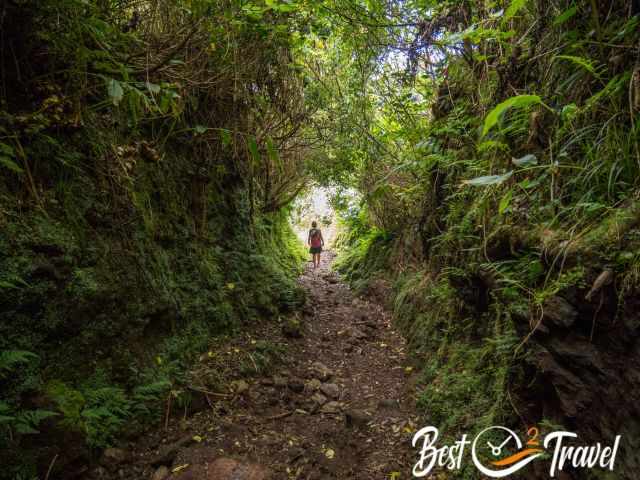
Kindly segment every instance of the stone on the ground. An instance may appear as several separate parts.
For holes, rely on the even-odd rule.
[[[235,459],[223,457],[209,463],[190,465],[183,469],[172,474],[169,480],[267,480],[271,479],[269,470],[262,466],[257,464],[241,462]]]
[[[371,416],[366,412],[359,410],[352,409],[345,412],[345,424],[347,428],[361,428],[366,426],[371,420]]]
[[[325,383],[320,386],[320,391],[329,398],[338,399],[340,395],[340,391],[339,387],[335,384],[331,383]]]
[[[241,394],[245,392],[249,389],[249,385],[246,381],[241,379],[242,380],[236,380],[230,383],[233,390],[236,394]]]
[[[315,378],[312,378],[305,383],[305,387],[307,391],[311,392],[315,392],[319,390],[321,385],[321,381]]]
[[[242,463],[234,459],[228,458],[220,458],[209,465],[206,480],[265,480],[269,478],[269,472],[263,467],[259,465],[250,463]]]
[[[127,462],[130,458],[129,452],[125,450],[117,448],[106,448],[101,456],[100,463],[108,469],[115,469],[119,465]]]
[[[320,362],[314,362],[311,367],[311,372],[314,377],[322,381],[326,381],[330,379],[333,375],[333,373],[330,369]]]
[[[342,404],[340,402],[334,401],[329,401],[322,406],[320,410],[323,413],[338,413],[340,412],[342,408]]]
[[[154,466],[166,465],[170,465],[173,461],[177,454],[180,449],[185,447],[194,442],[192,435],[188,435],[171,444],[167,445],[161,447],[157,456],[152,459],[149,463]]]
[[[151,480],[165,480],[170,474],[170,473],[169,469],[165,466],[160,466],[154,473],[151,478]]]
[[[291,378],[288,383],[288,385],[289,389],[296,393],[301,393],[304,391],[305,385],[302,380],[301,380],[297,378]]]
[[[328,399],[322,394],[318,392],[316,392],[310,399],[318,405],[323,405],[326,403]]]

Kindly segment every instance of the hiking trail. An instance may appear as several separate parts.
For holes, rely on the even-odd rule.
[[[224,366],[216,362],[217,353],[202,361],[205,366],[196,368],[193,378],[201,378],[208,371],[225,372],[231,380],[223,393],[196,388],[204,399],[202,409],[191,415],[185,406],[185,414],[175,413],[180,407],[168,405],[172,412],[161,427],[130,443],[105,451],[100,466],[91,470],[85,479],[113,478],[169,480],[256,480],[271,479],[330,480],[373,480],[410,478],[414,454],[410,444],[412,435],[418,425],[413,388],[412,369],[406,356],[404,339],[392,327],[390,313],[370,299],[356,297],[329,268],[334,256],[331,252],[324,252],[320,269],[314,271],[309,262],[299,280],[309,297],[298,317],[301,322],[262,325],[242,339],[230,339],[221,346]],[[239,366],[249,363],[259,372],[258,353],[250,354],[258,345],[280,345],[283,351],[280,361],[265,374],[241,375]]]

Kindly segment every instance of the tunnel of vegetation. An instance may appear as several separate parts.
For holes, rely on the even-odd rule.
[[[453,436],[491,425],[562,427],[577,431],[585,442],[609,441],[618,433],[627,440],[615,478],[632,478],[639,465],[632,451],[640,438],[640,359],[639,330],[640,232],[638,116],[640,109],[640,5],[632,0],[449,0],[218,0],[8,0],[0,6],[0,335],[0,461],[8,478],[34,478],[61,444],[70,445],[56,469],[83,462],[121,436],[141,430],[170,389],[181,402],[189,403],[188,367],[206,348],[210,336],[234,334],[249,324],[295,308],[304,300],[295,283],[303,253],[287,221],[291,201],[312,182],[333,186],[343,229],[337,268],[355,288],[387,299],[423,368],[419,404],[427,421]]]

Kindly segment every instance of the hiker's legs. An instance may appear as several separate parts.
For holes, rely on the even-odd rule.
[[[320,262],[320,254],[314,252],[313,257],[314,268],[316,268],[319,266]]]

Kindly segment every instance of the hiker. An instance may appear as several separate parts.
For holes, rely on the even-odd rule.
[[[311,225],[312,227],[309,231],[308,240],[307,244],[311,247],[309,251],[312,255],[312,259],[314,266],[314,271],[320,264],[320,257],[322,249],[324,245],[324,241],[321,230],[317,228],[317,222],[313,221]]]

